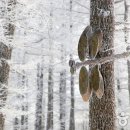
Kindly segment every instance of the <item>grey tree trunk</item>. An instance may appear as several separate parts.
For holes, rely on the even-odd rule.
[[[12,50],[11,47],[8,46],[2,42],[0,42],[0,56],[1,60],[0,73],[0,103],[1,101],[0,105],[0,109],[5,106],[7,95],[7,86],[5,85],[8,85],[8,81],[9,73],[10,68],[7,62],[5,61],[11,59],[11,54]],[[14,32],[14,25],[13,25],[10,23],[12,18],[14,17],[14,14],[10,12],[13,11],[15,9],[16,1],[14,0],[8,0],[7,3],[7,8],[4,8],[7,10],[4,10],[5,14],[6,18],[7,16],[6,22],[3,28],[4,28],[4,35],[7,41],[11,43],[13,38]],[[0,130],[4,130],[4,121],[5,121],[3,113],[0,113]]]
[[[74,92],[74,77],[75,76],[71,75],[71,106],[70,115],[70,119],[69,130],[75,130],[75,110],[74,112],[75,105]]]
[[[28,130],[28,115],[27,114],[25,115],[21,115],[21,130]],[[22,109],[21,107],[22,111],[23,111],[27,113],[28,111],[28,95],[26,94],[22,97],[24,101],[25,100],[27,101],[23,104],[22,105]],[[22,77],[22,85],[24,88],[25,90],[25,85],[27,87],[28,86],[27,79],[25,72],[23,71],[24,76],[23,74]]]
[[[128,43],[128,38],[129,34],[127,24],[128,20],[128,16],[129,6],[128,7],[127,2],[128,1],[124,0],[124,6],[125,10],[124,15],[124,24],[125,22],[124,29],[124,34],[125,44],[130,46],[130,43]],[[130,103],[130,61],[128,60],[127,60],[128,74],[128,84],[129,98],[129,105]]]
[[[75,107],[75,103],[74,90],[74,77],[71,73],[70,83],[71,82],[70,84],[71,88],[70,92],[71,90],[71,103],[70,114],[69,129],[70,130],[75,130],[75,110],[74,112]],[[73,0],[70,0],[70,45],[72,42],[72,30],[73,26],[72,21],[72,12],[73,4]]]
[[[49,72],[48,79],[48,104],[47,119],[47,126],[46,130],[53,130],[53,83],[54,85],[53,80],[53,71],[51,66],[50,65],[48,72]]]
[[[14,126],[13,124],[14,129],[13,127],[14,130],[19,130],[20,128],[20,124],[19,126],[20,123],[18,118],[16,116],[14,120]]]
[[[114,64],[112,61],[101,65],[101,69],[100,69],[103,76],[105,89],[104,92],[102,99],[98,99],[94,93],[93,94],[91,99],[90,100],[90,105],[89,110],[90,108],[89,115],[89,120],[90,130],[115,130],[115,120],[116,116],[115,111],[115,101],[114,82]],[[106,51],[106,50],[111,48],[113,47],[113,43],[114,25],[114,0],[91,0],[90,13],[90,23],[93,28],[96,27],[100,27],[103,32],[103,51],[105,51],[107,52],[99,52],[98,57],[104,57],[108,56],[113,55],[113,51],[112,50]],[[97,9],[104,9],[110,11],[110,15],[107,17],[106,18],[100,17],[98,15],[99,10]]]
[[[66,117],[65,119],[66,115],[66,72],[64,69],[63,72],[60,73],[60,86],[59,90],[60,100],[60,130],[65,130],[65,123]]]
[[[36,117],[35,126],[35,130],[44,130],[44,126],[43,122],[44,118],[43,113],[43,106],[42,108],[43,104],[43,65],[38,64],[37,67],[37,92],[36,107]]]

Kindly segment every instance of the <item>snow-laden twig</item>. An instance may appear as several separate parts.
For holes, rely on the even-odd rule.
[[[124,52],[120,54],[117,54],[109,56],[96,59],[92,60],[87,60],[83,62],[77,62],[76,64],[76,68],[78,68],[84,65],[84,66],[89,65],[103,64],[105,64],[105,63],[113,61],[118,59],[127,58],[129,55],[130,57],[130,52],[128,51],[129,52]]]

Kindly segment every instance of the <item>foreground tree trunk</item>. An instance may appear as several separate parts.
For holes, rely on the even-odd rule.
[[[100,69],[104,80],[104,84],[105,88],[103,97],[101,98],[103,99],[97,99],[96,95],[93,93],[92,97],[90,100],[90,116],[89,114],[90,121],[89,119],[90,130],[115,130],[115,101],[114,82],[114,66],[112,61],[101,65],[101,69]],[[113,47],[113,43],[114,25],[114,0],[91,0],[90,13],[90,23],[93,28],[96,27],[100,27],[103,32],[103,51],[101,52],[99,52],[98,57],[104,57],[108,56],[113,55],[113,52],[111,50],[107,50]],[[100,17],[98,16],[99,12],[99,9],[102,9],[110,11],[110,13],[108,17]]]
[[[11,59],[11,54],[12,50],[9,46],[2,42],[0,42],[0,58],[1,62],[0,63],[1,63],[0,68],[0,111],[1,109],[1,108],[5,106],[6,102],[7,94],[7,88],[9,73],[10,68],[7,62],[5,61]],[[14,13],[12,13],[15,8],[16,2],[15,0],[8,0],[6,5],[7,7],[4,13],[5,13],[4,16],[6,16],[6,22],[3,27],[4,29],[4,35],[8,44],[11,44],[13,38],[14,32],[14,25],[11,24],[11,19],[15,18],[14,17]],[[4,121],[5,121],[3,113],[0,112],[0,130],[4,130]]]

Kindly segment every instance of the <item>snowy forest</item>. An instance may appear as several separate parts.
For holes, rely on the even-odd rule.
[[[0,0],[0,80],[0,130],[130,130],[130,0],[46,0]],[[102,42],[103,40],[102,51],[97,52],[93,59],[87,58],[83,60],[80,59],[78,49],[79,40],[85,28],[90,25],[94,29],[98,26],[102,31]],[[102,83],[104,83],[104,90],[99,95],[91,90],[91,94],[87,102],[83,101],[83,96],[79,86],[81,67],[85,66],[86,70],[92,71],[90,66],[94,64],[99,65],[102,76]],[[75,66],[74,70],[69,64],[70,60],[75,61]]]

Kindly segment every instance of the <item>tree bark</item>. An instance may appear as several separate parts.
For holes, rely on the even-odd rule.
[[[44,130],[43,121],[43,111],[42,113],[43,109],[42,107],[43,105],[43,65],[38,64],[37,67],[37,97],[36,101],[37,99],[36,104],[36,117],[35,126],[35,130]]]
[[[71,76],[71,104],[70,115],[70,119],[69,130],[75,130],[75,110],[74,112],[75,105],[74,92],[74,78],[72,74]]]
[[[9,46],[2,42],[0,42],[0,57],[1,61],[0,70],[0,109],[5,106],[6,101],[7,97],[7,87],[4,86],[7,86],[8,82],[9,72],[10,68],[7,62],[5,61],[11,59],[11,54],[12,50]],[[3,27],[4,29],[4,35],[8,43],[11,43],[13,38],[14,32],[14,25],[13,25],[10,23],[12,18],[14,17],[14,14],[10,12],[13,11],[15,9],[16,1],[14,0],[8,0],[7,3],[7,7],[5,11],[5,16],[7,17],[6,22]],[[3,113],[0,112],[0,130],[4,130],[4,123],[5,121]]]
[[[52,79],[53,75],[53,71],[51,67],[50,66],[48,72],[49,70],[48,82],[48,106],[47,119],[47,126],[46,130],[53,130],[53,77]]]
[[[124,15],[124,24],[125,22],[124,27],[124,36],[125,44],[129,46],[130,44],[129,42],[128,44],[128,38],[129,34],[127,25],[128,19],[128,15],[129,5],[128,7],[127,2],[128,1],[124,0],[124,6],[125,10]],[[128,84],[129,98],[129,105],[130,103],[130,61],[128,60],[127,60],[128,74]]]
[[[22,97],[24,101],[26,98],[26,103],[25,101],[23,105],[22,103],[22,109],[21,107],[22,111],[26,112],[26,115],[21,115],[21,130],[28,130],[28,114],[27,116],[28,108],[28,94],[26,94]],[[23,71],[24,76],[23,74],[22,77],[22,81],[21,85],[25,87],[23,88],[26,89],[25,86],[29,87],[28,86],[27,79],[25,71]]]
[[[102,74],[104,81],[104,86],[105,88],[103,97],[100,99],[99,100],[93,92],[92,97],[92,99],[91,97],[89,106],[90,105],[89,119],[90,130],[115,130],[115,120],[116,116],[115,111],[115,101],[114,82],[114,66],[113,61],[109,62],[108,62],[101,65],[101,69],[100,70]],[[100,27],[103,32],[103,51],[105,51],[113,47],[113,43],[114,25],[114,0],[91,0],[90,13],[90,24],[93,28],[98,27]],[[110,15],[109,16],[104,18],[98,16],[98,9],[104,9],[110,11]],[[99,52],[97,58],[109,56],[113,55],[113,51],[111,49],[110,51],[104,52]]]
[[[66,72],[64,69],[63,72],[60,73],[60,86],[59,90],[60,100],[60,130],[65,130],[65,126],[66,122],[65,124],[66,117],[65,119],[66,113]]]
[[[14,119],[14,123],[13,128],[15,130],[19,130],[20,129],[19,120],[16,116]]]
[[[70,118],[69,121],[70,119],[69,124],[69,130],[75,130],[75,104],[74,89],[74,77],[71,73],[70,82],[71,91],[70,89],[71,96],[71,103],[70,114]],[[72,30],[73,26],[72,21],[72,12],[73,4],[73,0],[70,0],[70,28],[69,26],[70,32],[70,45],[72,42]]]

